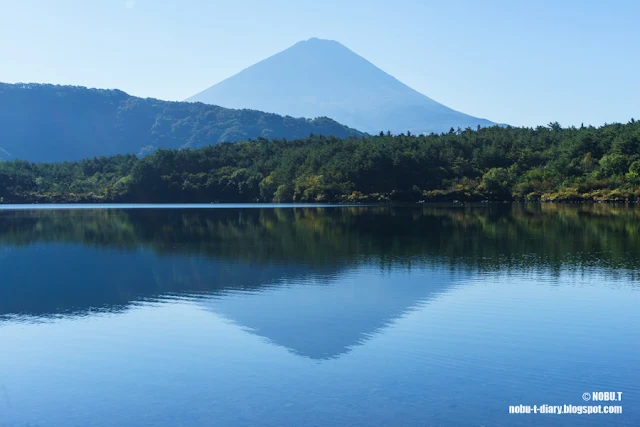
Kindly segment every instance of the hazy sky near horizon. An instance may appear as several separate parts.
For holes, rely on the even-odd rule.
[[[468,114],[518,126],[535,126],[557,121],[563,125],[600,124],[640,119],[640,2],[633,0],[608,1],[578,0],[537,1],[321,0],[208,0],[0,0],[0,81],[50,83],[121,89],[133,95],[170,100],[184,99],[302,40],[314,37],[336,40],[409,86],[443,104]]]

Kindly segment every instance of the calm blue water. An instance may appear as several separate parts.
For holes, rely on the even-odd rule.
[[[574,426],[640,426],[640,274],[640,210],[607,206],[506,206],[393,208],[355,207],[269,207],[109,209],[0,209],[0,426],[434,426]],[[509,415],[509,405],[584,405],[583,392],[622,391],[623,415]]]

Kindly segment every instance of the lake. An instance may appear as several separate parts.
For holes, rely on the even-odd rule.
[[[82,207],[62,209],[30,206],[0,208],[0,426],[72,426],[213,426],[638,426],[640,417],[640,209],[621,205],[544,205],[492,204],[406,207],[178,206]],[[622,405],[623,414],[513,414],[508,407],[523,405]],[[597,401],[598,392],[616,392],[619,402]],[[596,400],[583,401],[583,393],[595,393]]]

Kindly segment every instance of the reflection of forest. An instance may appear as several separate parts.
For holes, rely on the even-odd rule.
[[[344,265],[362,262],[396,263],[427,262],[447,263],[481,269],[542,265],[555,268],[572,265],[597,266],[635,270],[638,266],[640,209],[611,205],[508,205],[483,206],[365,207],[326,208],[197,209],[121,210],[36,210],[0,211],[0,245],[22,246],[37,243],[67,243],[132,250],[143,247],[160,254],[195,254],[237,261],[301,263],[316,265],[330,263]]]
[[[137,301],[170,295],[216,295],[235,290],[257,290],[287,282],[303,283],[311,280],[330,284],[345,270],[363,265],[383,268],[421,266],[440,271],[448,269],[466,274],[481,271],[523,271],[542,269],[553,274],[562,270],[598,268],[605,272],[636,276],[639,254],[638,227],[640,210],[611,205],[542,205],[530,206],[505,204],[485,206],[359,207],[329,208],[163,209],[0,210],[0,316],[20,313],[33,315],[76,314],[94,310],[117,311]]]

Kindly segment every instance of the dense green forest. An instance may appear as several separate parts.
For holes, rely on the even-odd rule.
[[[340,137],[359,136],[363,134],[325,117],[312,120],[271,114],[253,110],[237,110],[199,103],[172,102],[134,97],[118,90],[89,89],[84,87],[29,84],[0,84],[0,160],[21,159],[39,162],[69,161],[98,156],[125,153],[146,154],[157,148],[196,148],[223,142],[245,141],[250,138],[304,138],[313,133]]]
[[[5,203],[46,202],[382,202],[516,200],[540,201],[637,201],[640,196],[640,123],[632,120],[626,124],[612,124],[599,127],[562,128],[558,123],[536,128],[493,127],[477,129],[453,130],[446,134],[417,136],[409,134],[353,137],[343,139],[321,136],[293,140],[263,139],[238,143],[224,143],[199,149],[170,150],[162,149],[142,158],[131,155],[95,158],[75,162],[55,163],[33,163],[17,160],[0,163],[0,196]]]

